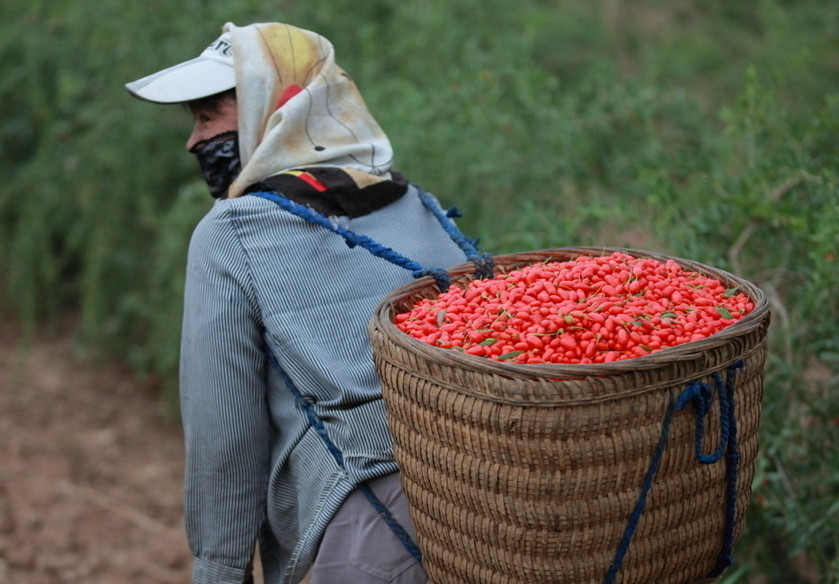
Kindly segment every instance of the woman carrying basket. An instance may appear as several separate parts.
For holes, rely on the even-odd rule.
[[[238,27],[228,22],[222,33],[200,56],[126,85],[132,95],[155,103],[187,103],[195,121],[186,148],[197,156],[215,203],[195,229],[189,248],[181,356],[181,403],[186,445],[185,508],[187,534],[194,556],[193,581],[199,584],[248,582],[257,541],[266,583],[417,583],[425,581],[394,458],[378,381],[365,326],[383,295],[413,279],[410,270],[377,257],[392,253],[423,266],[451,266],[467,259],[432,197],[392,170],[393,154],[388,138],[370,114],[355,84],[335,62],[333,47],[323,36],[285,24],[267,23]]]

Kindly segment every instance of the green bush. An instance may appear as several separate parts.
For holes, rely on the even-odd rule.
[[[0,80],[0,152],[5,178],[0,194],[0,298],[3,316],[21,321],[32,336],[67,312],[80,316],[80,339],[105,359],[118,359],[160,380],[161,389],[174,404],[185,252],[191,228],[211,204],[191,156],[182,150],[191,123],[181,107],[144,104],[129,97],[122,84],[201,51],[227,19],[240,24],[263,20],[283,20],[322,32],[334,42],[340,62],[353,76],[397,149],[397,168],[466,213],[460,226],[493,253],[572,245],[635,246],[687,257],[733,271],[759,285],[770,299],[773,312],[760,457],[748,527],[726,582],[839,583],[839,406],[834,395],[839,383],[839,187],[839,62],[836,58],[839,5],[815,0],[770,0],[741,4],[720,0],[702,2],[522,0],[327,1],[287,2],[280,9],[245,0],[209,7],[202,3],[6,0],[0,9],[0,56],[5,68]]]

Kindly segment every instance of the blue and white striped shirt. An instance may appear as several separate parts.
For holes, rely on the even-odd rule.
[[[181,403],[186,445],[185,510],[188,537],[195,559],[192,578],[198,584],[241,583],[258,537],[262,533],[261,556],[266,583],[296,582],[306,573],[326,525],[355,484],[396,470],[377,377],[367,335],[367,323],[384,294],[412,280],[411,273],[358,247],[349,248],[340,236],[280,209],[277,205],[257,196],[219,200],[195,229],[189,249],[181,360]],[[405,196],[371,214],[356,218],[334,217],[343,227],[370,237],[426,267],[447,267],[465,261],[464,253],[454,244],[411,186]],[[266,347],[306,401],[322,419],[331,440],[342,451],[346,470],[341,469],[307,420],[291,389],[266,361]]]

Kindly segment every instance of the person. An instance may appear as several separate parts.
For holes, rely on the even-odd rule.
[[[193,559],[192,580],[198,584],[250,582],[256,546],[266,583],[361,584],[385,582],[412,584],[426,581],[398,471],[366,325],[384,296],[414,277],[466,261],[465,247],[453,239],[451,225],[441,219],[435,198],[394,170],[392,144],[368,109],[352,79],[336,63],[333,45],[319,34],[282,23],[259,23],[240,27],[227,22],[220,37],[197,57],[125,85],[134,96],[155,103],[187,103],[195,122],[185,147],[196,156],[215,202],[193,231],[188,253],[180,368],[180,398],[185,440],[185,523]],[[387,261],[394,254],[408,262]]]

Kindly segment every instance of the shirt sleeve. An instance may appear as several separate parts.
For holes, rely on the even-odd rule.
[[[265,389],[266,364],[263,352],[262,327],[255,295],[249,274],[247,258],[230,217],[211,213],[198,225],[192,237],[188,259],[181,349],[180,400],[186,447],[185,489],[185,515],[187,535],[194,556],[193,581],[197,584],[222,584],[243,582],[265,514],[264,510],[270,453],[270,428]]]

